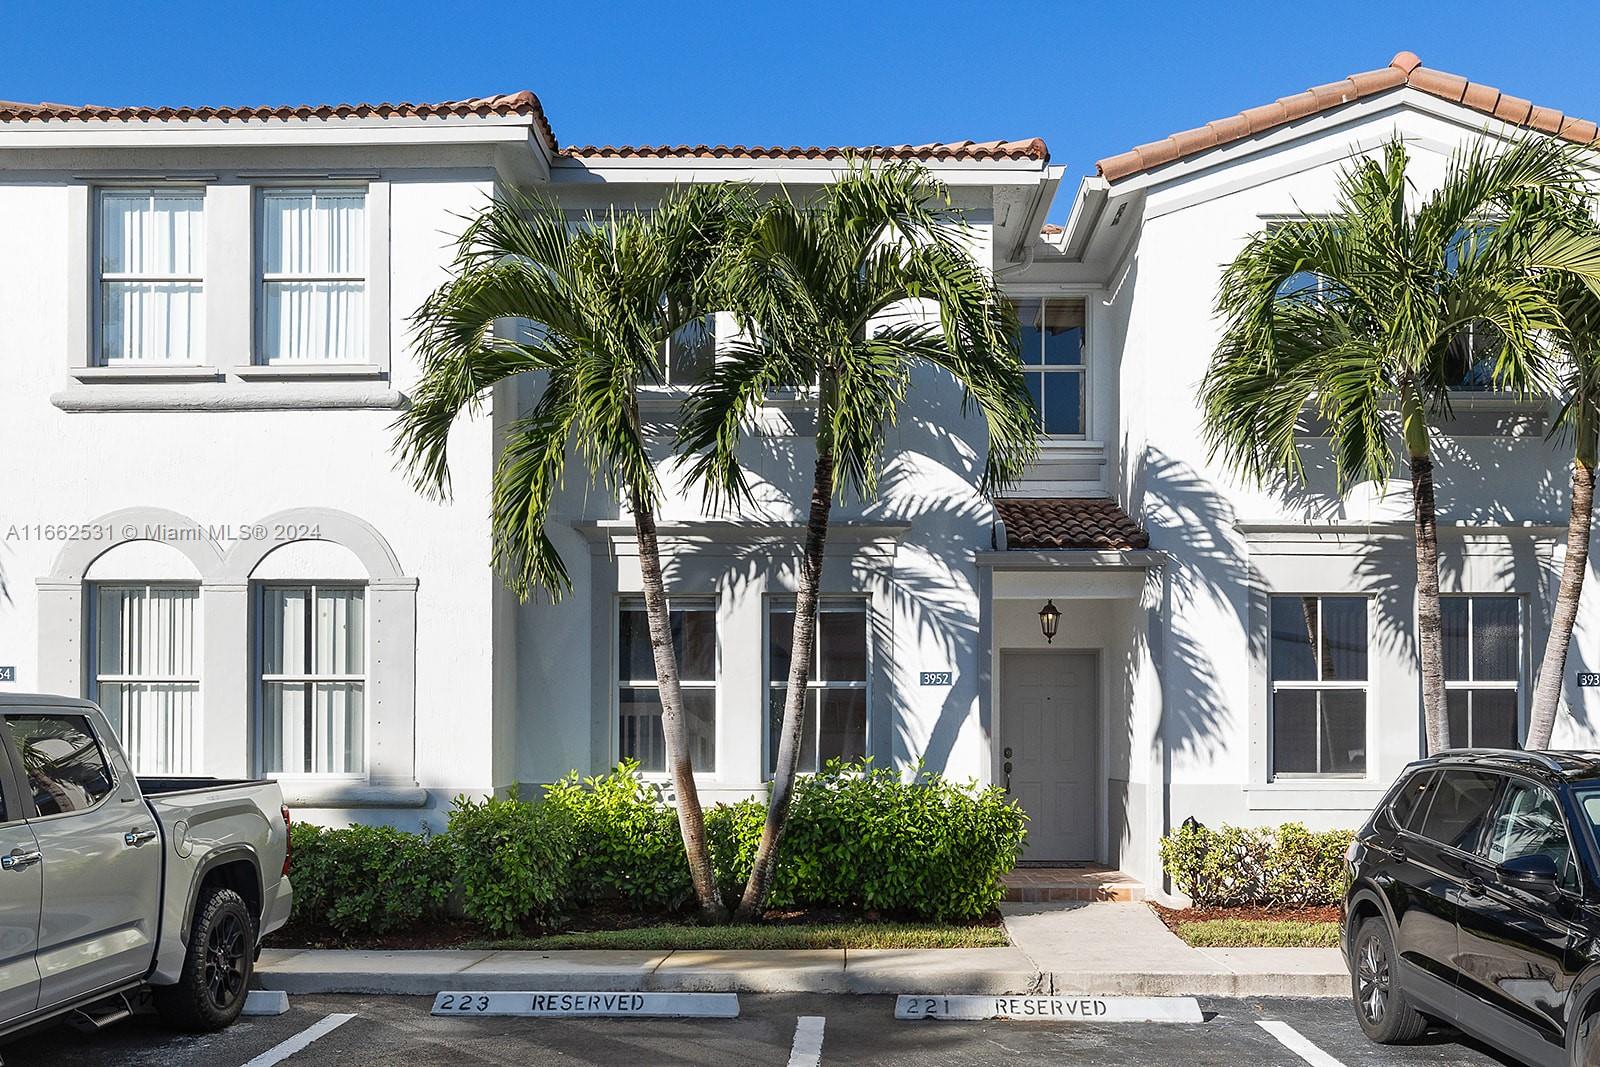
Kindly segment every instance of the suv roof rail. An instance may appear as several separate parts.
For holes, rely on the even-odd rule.
[[[1443,750],[1436,755],[1455,757],[1488,757],[1513,760],[1526,759],[1538,763],[1546,769],[1556,772],[1560,772],[1566,769],[1559,759],[1547,752],[1540,750],[1464,748]],[[1581,753],[1592,761],[1597,757],[1591,753]],[[1580,755],[1578,752],[1570,755]]]

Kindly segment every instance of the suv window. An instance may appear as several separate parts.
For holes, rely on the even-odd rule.
[[[1389,809],[1390,818],[1397,827],[1416,831],[1420,813],[1426,811],[1429,790],[1436,776],[1431,772],[1424,771],[1413,776],[1398,789]]]
[[[1475,850],[1483,827],[1488,820],[1491,806],[1500,781],[1499,776],[1485,772],[1446,770],[1438,775],[1427,810],[1418,832],[1435,841],[1466,851]]]
[[[1549,791],[1532,783],[1511,779],[1497,806],[1488,839],[1487,858],[1497,865],[1528,855],[1543,853],[1552,859],[1561,875],[1559,881],[1564,888],[1576,889],[1576,870],[1572,863],[1568,837],[1555,799]]]
[[[85,717],[68,715],[13,715],[7,717],[7,724],[27,775],[28,787],[40,816],[46,816],[84,810],[95,805],[113,790],[114,780],[104,754],[93,734]]]

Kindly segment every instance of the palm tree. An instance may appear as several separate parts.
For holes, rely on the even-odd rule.
[[[1597,458],[1600,447],[1600,298],[1585,280],[1570,275],[1560,279],[1557,298],[1564,328],[1559,335],[1559,346],[1565,357],[1564,402],[1552,431],[1571,433],[1573,447],[1567,549],[1549,632],[1530,706],[1527,748],[1548,748],[1556,719],[1568,651],[1587,570]],[[1590,240],[1600,237],[1590,225]]]
[[[1554,232],[1555,219],[1584,199],[1587,184],[1575,152],[1548,139],[1530,137],[1499,148],[1485,138],[1453,155],[1441,186],[1415,204],[1407,174],[1408,151],[1398,137],[1378,157],[1355,160],[1340,178],[1338,207],[1331,216],[1296,218],[1256,234],[1223,273],[1217,304],[1225,329],[1201,388],[1205,435],[1212,452],[1245,478],[1258,483],[1304,477],[1299,445],[1310,433],[1307,415],[1325,425],[1341,493],[1360,481],[1387,485],[1397,436],[1409,466],[1415,540],[1418,635],[1423,710],[1429,752],[1449,747],[1442,661],[1432,422],[1450,413],[1450,389],[1475,373],[1510,392],[1531,396],[1551,387],[1544,340],[1560,321],[1543,269],[1590,268],[1585,252]]]
[[[647,618],[659,691],[665,754],[676,792],[678,820],[701,913],[712,922],[726,915],[715,881],[692,765],[654,517],[660,488],[638,409],[638,388],[663,380],[662,351],[669,336],[706,313],[704,274],[744,198],[733,186],[700,186],[669,194],[653,211],[592,217],[575,226],[556,205],[518,194],[495,201],[473,220],[461,236],[451,279],[430,296],[415,316],[423,373],[409,408],[397,421],[397,450],[422,492],[449,493],[446,451],[450,428],[459,417],[476,411],[491,388],[520,374],[543,374],[543,392],[531,410],[508,423],[492,487],[493,562],[512,590],[523,600],[538,586],[556,601],[571,587],[567,571],[546,530],[553,495],[563,479],[569,454],[581,460],[587,476],[617,494],[634,519]]]
[[[751,497],[738,460],[739,442],[771,390],[795,389],[815,402],[816,455],[795,605],[791,658],[766,821],[739,908],[741,919],[758,917],[772,880],[798,768],[829,514],[836,495],[875,496],[885,430],[896,418],[914,365],[927,364],[949,371],[988,426],[989,446],[981,487],[984,493],[1017,480],[1036,447],[1034,421],[1015,346],[1015,313],[987,273],[963,247],[960,221],[945,190],[922,166],[905,162],[874,166],[855,163],[809,204],[781,196],[765,203],[727,249],[717,269],[724,308],[734,312],[752,341],[737,346],[687,405],[679,443],[712,508]]]

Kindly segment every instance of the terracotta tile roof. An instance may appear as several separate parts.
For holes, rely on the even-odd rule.
[[[26,121],[71,121],[252,120],[369,117],[433,118],[502,115],[527,115],[533,118],[548,145],[554,150],[555,140],[539,99],[526,89],[516,93],[452,101],[428,103],[358,103],[317,105],[163,107],[75,105],[0,101],[0,123]]]
[[[1044,141],[1036,137],[1027,140],[941,143],[914,145],[829,146],[663,145],[575,145],[563,149],[563,155],[576,158],[654,159],[683,158],[783,159],[828,159],[854,155],[889,159],[944,160],[1049,160],[1049,153]]]
[[[1572,117],[1453,74],[1424,67],[1414,53],[1402,50],[1385,68],[1361,73],[1220,119],[1098,161],[1097,172],[1110,182],[1249,137],[1355,101],[1406,86],[1464,106],[1501,121],[1586,144],[1595,141],[1600,132],[1595,122]]]
[[[1046,223],[1041,227],[1041,233],[1048,236],[1057,235],[1064,232],[1064,227],[1056,224]]]
[[[1063,549],[1116,550],[1139,550],[1149,548],[1149,536],[1115,500],[1097,498],[999,498],[994,505],[1005,526],[1008,550]]]

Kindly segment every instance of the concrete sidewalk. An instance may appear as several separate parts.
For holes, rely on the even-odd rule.
[[[1350,981],[1337,949],[1192,949],[1173,934],[1141,903],[1003,904],[1002,911],[1014,947],[955,949],[672,951],[421,951],[267,950],[255,970],[261,987],[295,993],[432,994],[442,990],[503,991],[557,990],[682,992],[945,993],[987,994],[1020,993],[1230,996],[1345,996]]]

